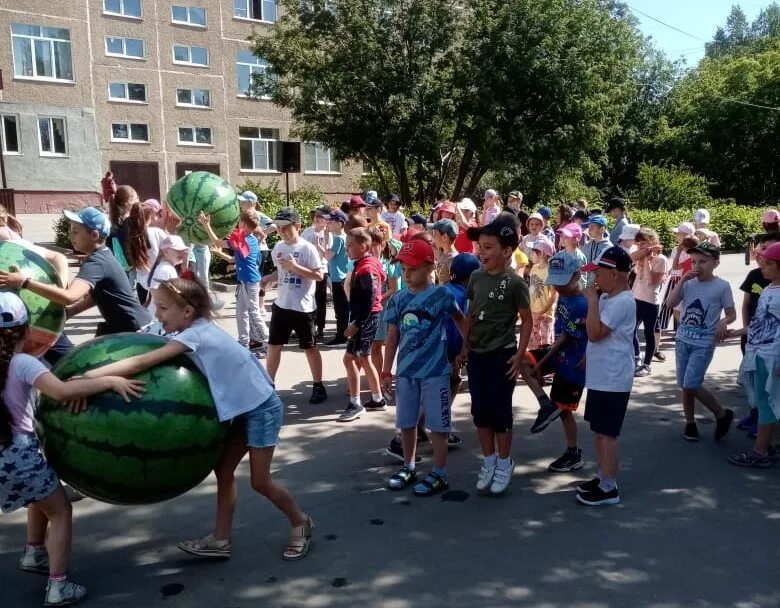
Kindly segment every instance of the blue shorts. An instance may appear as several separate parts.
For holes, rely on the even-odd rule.
[[[247,446],[253,448],[261,448],[272,447],[277,444],[283,420],[283,404],[279,396],[274,392],[266,401],[247,413],[240,415],[237,419],[245,424],[246,432],[246,438]]]
[[[13,433],[11,442],[0,449],[0,511],[7,513],[29,505],[50,496],[60,485],[58,476],[44,458],[35,435],[26,433]]]
[[[780,406],[780,380],[772,373],[771,364],[760,356],[756,356],[756,370],[752,373],[754,404],[758,411],[758,424],[764,425],[776,423],[778,421],[777,410]]]
[[[676,343],[676,370],[678,386],[683,389],[697,390],[701,388],[703,384],[705,374],[713,357],[714,351],[714,346],[694,346],[686,343],[678,339]]]
[[[421,405],[425,414],[425,426],[433,432],[442,433],[449,433],[451,427],[450,374],[426,378],[411,378],[400,376],[396,378],[396,426],[401,429],[408,429],[417,427]]]

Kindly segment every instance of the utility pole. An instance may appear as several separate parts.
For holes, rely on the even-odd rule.
[[[4,142],[4,121],[0,119],[0,174],[2,181],[2,189],[7,189],[7,184],[3,150],[5,145]],[[2,71],[0,68],[0,101],[2,101],[2,94],[3,86]]]

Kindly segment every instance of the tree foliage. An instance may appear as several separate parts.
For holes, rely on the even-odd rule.
[[[724,27],[718,27],[712,41],[705,45],[707,58],[720,58],[730,55],[749,52],[764,41],[774,37],[780,36],[780,5],[774,2],[761,10],[753,22],[749,23],[743,10],[738,6],[733,6]]]

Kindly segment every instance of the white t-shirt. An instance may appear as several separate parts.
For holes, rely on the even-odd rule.
[[[205,375],[208,381],[220,421],[226,421],[253,410],[268,400],[274,392],[274,385],[265,369],[257,358],[220,327],[204,319],[197,319],[189,328],[169,338],[182,344],[189,350],[188,355],[201,372]]]
[[[289,245],[282,241],[277,242],[272,251],[271,257],[278,270],[278,291],[275,303],[280,308],[302,312],[312,312],[317,308],[314,297],[316,286],[314,280],[285,270],[280,266],[280,262],[285,259],[294,259],[298,265],[313,270],[321,269],[321,260],[318,252],[313,244],[299,237],[295,244]]]
[[[159,288],[161,282],[170,279],[178,278],[178,274],[175,267],[169,262],[162,259],[155,269],[148,288],[146,284],[141,285],[146,289],[153,290]],[[156,315],[156,304],[153,296],[147,308],[152,315]]]
[[[651,285],[652,273],[665,273],[667,269],[667,258],[662,255],[657,255],[639,261],[634,264],[636,275],[632,290],[635,299],[657,305],[661,305],[661,290],[664,282],[663,278],[657,285]]]
[[[168,235],[165,231],[157,227],[147,227],[147,236],[149,244],[149,253],[150,267],[147,269],[136,269],[136,282],[146,289],[150,270],[155,261],[158,257],[160,249],[160,242]]]
[[[2,395],[3,401],[9,412],[11,431],[21,433],[34,433],[34,427],[33,423],[36,391],[32,388],[37,378],[48,371],[45,365],[33,356],[22,353],[16,353],[12,358],[9,364],[7,380]]]
[[[314,230],[314,226],[309,226],[301,233],[300,237],[311,243],[316,246],[318,242],[326,250],[330,250],[333,243],[333,239],[332,235],[324,230],[318,232]],[[324,274],[328,274],[328,268],[327,259],[323,256],[319,256],[319,250],[316,251],[321,260],[321,268]]]
[[[623,291],[611,298],[606,294],[602,294],[599,300],[599,309],[601,322],[612,330],[608,336],[597,342],[588,341],[586,355],[586,388],[611,392],[631,392],[635,372],[633,338],[636,321],[636,303],[630,291]]]
[[[406,230],[405,215],[400,211],[392,212],[386,211],[381,214],[381,219],[387,223],[391,228],[392,236],[397,237]]]

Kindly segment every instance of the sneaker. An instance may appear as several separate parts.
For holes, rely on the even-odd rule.
[[[660,362],[665,362],[667,358],[665,354],[659,350],[654,353],[653,358]]]
[[[757,468],[769,468],[773,466],[773,459],[771,453],[763,455],[758,454],[755,450],[751,449],[750,451],[743,453],[736,453],[731,455],[728,459],[730,463],[739,466]]]
[[[685,440],[692,442],[699,442],[699,434],[697,426],[695,422],[693,423],[686,423],[683,436]]]
[[[617,487],[608,492],[603,491],[598,485],[593,489],[584,493],[579,493],[575,496],[579,502],[585,505],[592,506],[614,505],[620,503],[620,497]]]
[[[18,562],[18,568],[25,572],[48,575],[49,573],[49,558],[46,548],[36,549],[26,546],[24,551]]]
[[[397,434],[391,441],[386,449],[386,453],[390,456],[403,463],[405,461],[403,453],[402,445],[400,437]],[[415,463],[418,464],[422,461],[422,457],[416,454],[415,459]]]
[[[729,432],[734,416],[734,412],[730,409],[726,409],[723,417],[716,419],[716,423],[714,435],[714,439],[717,441],[723,438]]]
[[[598,476],[588,481],[582,483],[578,485],[576,489],[577,493],[585,494],[590,492],[599,487],[600,480]]]
[[[567,472],[581,468],[584,466],[584,462],[582,458],[582,449],[572,450],[567,449],[561,457],[560,457],[548,466],[548,470],[556,472]]]
[[[407,466],[403,466],[400,470],[389,479],[388,484],[388,488],[392,490],[399,490],[404,489],[415,483],[417,480],[416,470],[410,470]]]
[[[250,350],[255,350],[264,348],[264,343],[259,341],[251,340],[250,340],[248,344],[249,351]]]
[[[751,409],[749,413],[745,417],[740,418],[737,424],[737,429],[745,431],[751,430],[753,426],[757,423],[757,409]]]
[[[641,364],[635,368],[634,377],[648,377],[651,373],[651,369],[649,365],[645,364]]]
[[[368,411],[382,411],[386,409],[387,404],[384,398],[379,401],[374,401],[373,399],[363,403],[363,408]]]
[[[366,412],[365,408],[361,405],[356,405],[350,402],[340,415],[337,420],[339,422],[349,422],[354,420],[360,417]]]
[[[447,439],[447,444],[448,450],[456,449],[460,447],[462,443],[462,440],[460,436],[454,433],[449,433]]]
[[[327,400],[327,392],[323,384],[314,384],[312,388],[312,392],[309,401],[310,404],[318,404],[323,402]]]
[[[538,433],[544,430],[556,419],[560,416],[561,410],[553,404],[551,400],[546,395],[542,398],[540,398],[540,407],[535,421],[530,430],[533,433]]]
[[[491,487],[496,470],[496,465],[490,465],[484,460],[477,479],[476,489],[481,492],[486,490]]]
[[[44,605],[47,606],[62,606],[74,604],[86,597],[87,593],[86,588],[65,579],[61,581],[55,581],[49,580],[46,587]]]
[[[202,538],[194,540],[181,542],[177,544],[177,548],[186,553],[200,557],[218,558],[227,559],[231,557],[231,544],[230,540],[217,540],[212,533]]]
[[[511,481],[511,479],[515,466],[514,461],[510,459],[510,466],[505,469],[498,467],[497,466],[493,477],[493,481],[490,487],[490,493],[493,495],[500,495],[507,489]]]

